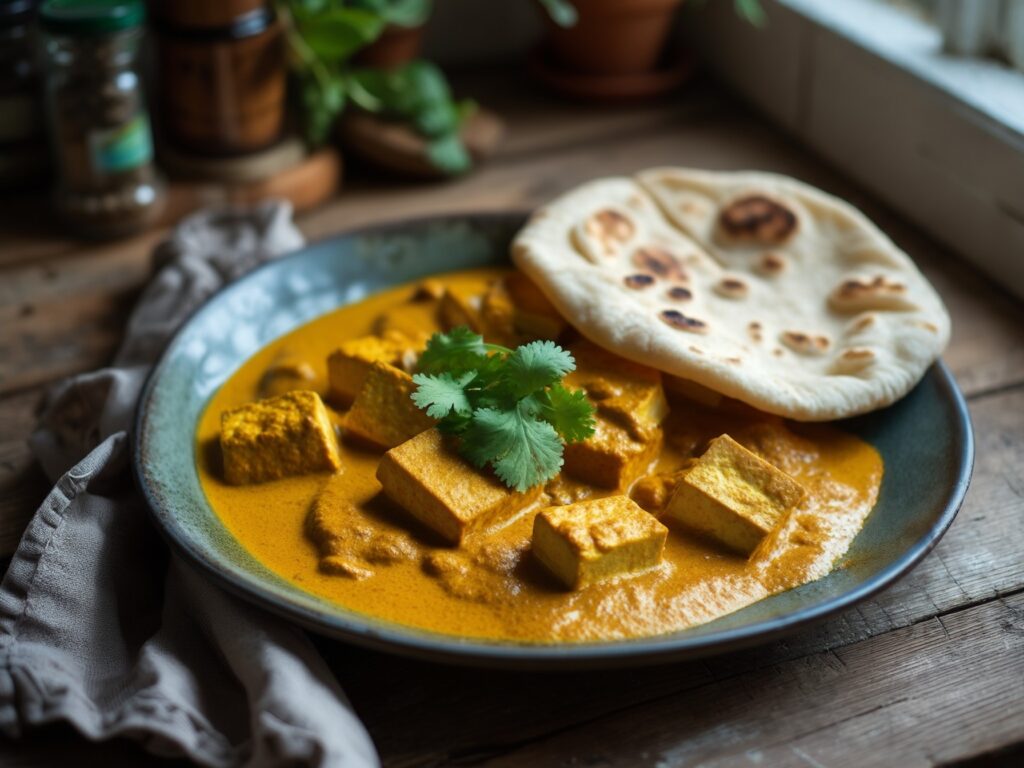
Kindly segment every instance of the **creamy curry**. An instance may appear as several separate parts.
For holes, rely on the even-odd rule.
[[[884,466],[872,446],[831,426],[787,422],[603,353],[579,338],[544,307],[542,298],[514,283],[495,302],[494,287],[509,277],[503,270],[478,270],[445,275],[421,285],[396,288],[325,315],[265,347],[244,364],[214,395],[198,425],[197,463],[206,497],[227,528],[258,561],[302,589],[350,609],[391,622],[452,635],[529,643],[595,641],[656,635],[692,627],[826,575],[853,540],[876,501]],[[430,427],[412,417],[382,426],[346,416],[351,398],[374,377],[381,396],[370,404],[387,414],[404,408],[404,373],[415,364],[415,349],[432,331],[461,323],[489,325],[506,333],[562,340],[580,364],[568,380],[597,404],[598,430],[590,443],[568,449],[562,475],[507,504],[493,478],[482,476],[462,483],[457,457],[439,457],[452,469],[454,499],[462,492],[470,506],[494,494],[493,510],[506,510],[475,526],[463,525],[456,508],[451,530],[403,510],[400,490],[384,494],[377,472],[384,462],[400,469],[404,449],[409,473],[423,472],[425,483],[447,482],[448,470],[432,469],[430,452],[444,451]],[[316,429],[318,418],[334,424],[341,437],[322,450],[314,439],[311,455],[249,457],[223,441],[237,439],[259,452],[260,441],[246,434],[280,428],[285,417],[251,410],[221,422],[225,412],[292,390],[319,392],[327,407],[306,421]],[[390,360],[354,381],[343,371],[332,389],[326,360],[345,341],[376,338],[391,349],[374,353]],[[560,573],[559,561],[587,556],[600,565],[584,576]],[[720,516],[730,505],[748,505],[747,530]],[[578,508],[587,518],[581,545],[564,518]],[[757,505],[778,506],[779,514],[762,521]],[[636,547],[618,552],[618,543],[632,536]],[[546,536],[545,553],[534,552],[536,537]],[[225,475],[225,454],[231,451],[231,481]],[[734,472],[747,479],[737,491]],[[307,407],[301,394],[290,405]]]

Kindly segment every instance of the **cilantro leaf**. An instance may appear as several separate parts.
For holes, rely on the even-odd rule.
[[[595,430],[594,409],[582,390],[570,390],[559,384],[555,384],[546,391],[532,396],[537,401],[537,412],[539,416],[554,427],[568,443],[583,441],[593,435]]]
[[[482,337],[474,333],[466,326],[459,326],[446,333],[435,333],[428,342],[418,361],[418,371],[425,373],[438,373],[445,371],[457,376],[484,365],[487,361],[488,351]]]
[[[469,372],[457,379],[447,372],[435,375],[423,374],[414,374],[413,381],[419,386],[411,396],[414,403],[421,409],[425,409],[428,416],[435,419],[443,419],[453,412],[460,415],[469,415],[473,410],[464,388],[475,378],[475,373]]]
[[[560,381],[576,367],[572,355],[551,341],[535,341],[513,350],[487,342],[464,326],[432,336],[419,360],[419,372],[412,376],[417,388],[411,397],[416,405],[438,420],[438,430],[459,437],[459,453],[478,468],[490,466],[504,484],[521,492],[553,477],[562,469],[564,443],[584,440],[594,432],[594,409],[582,391],[570,391]]]
[[[561,470],[563,445],[553,426],[545,421],[539,421],[524,413],[522,407],[506,411],[487,408],[475,410],[471,422],[462,437],[463,455],[478,467],[490,464],[499,478],[508,486],[518,491],[524,491],[555,476]]]
[[[512,393],[518,397],[523,397],[537,390],[559,381],[568,373],[575,369],[575,362],[571,354],[551,341],[535,341],[517,348],[507,360],[508,380]]]

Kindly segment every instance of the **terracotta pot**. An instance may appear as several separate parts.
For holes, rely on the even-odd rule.
[[[598,75],[618,75],[648,72],[656,68],[667,41],[675,11],[684,0],[571,0],[578,11],[578,22],[572,27],[564,28],[554,24],[546,14],[548,33],[547,42],[552,55],[558,65],[577,72]]]
[[[422,44],[423,26],[405,27],[389,25],[378,39],[357,54],[354,58],[355,64],[382,69],[395,69],[419,57]]]

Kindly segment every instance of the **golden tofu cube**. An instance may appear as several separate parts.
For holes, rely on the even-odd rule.
[[[687,460],[684,468],[669,472],[652,473],[638,480],[630,489],[630,496],[635,502],[649,513],[657,517],[661,515],[676,486],[692,464],[694,460]]]
[[[441,298],[438,309],[438,315],[442,326],[446,331],[459,326],[467,326],[475,332],[481,333],[480,311],[482,297],[479,293],[460,287],[447,287]]]
[[[658,426],[670,412],[663,388],[661,371],[628,361],[588,341],[580,341],[569,346],[576,362],[576,370],[566,378],[567,386],[584,389],[600,413],[638,434]]]
[[[350,405],[362,388],[373,364],[378,361],[400,368],[408,355],[414,354],[413,343],[402,334],[391,332],[384,337],[368,336],[358,338],[345,342],[336,350],[330,354],[327,360],[329,391],[330,400],[340,405]]]
[[[437,430],[433,428],[386,452],[378,465],[377,476],[387,496],[421,522],[452,543],[460,543],[468,533],[493,527],[507,521],[536,500],[541,491],[540,485],[525,492],[512,491],[490,474],[476,469],[456,454]]]
[[[639,477],[647,473],[659,454],[663,443],[663,432],[655,427],[640,435],[635,436],[626,428],[613,422],[600,413],[596,417],[594,434],[585,441],[567,444],[563,453],[563,472],[569,476],[598,487],[625,490]]]
[[[416,386],[411,376],[403,370],[381,362],[375,362],[371,366],[364,383],[346,417],[343,425],[347,434],[376,447],[387,449],[398,445],[432,427],[435,421],[415,405],[411,398]]]
[[[489,340],[513,346],[539,339],[556,339],[567,329],[567,324],[537,287],[521,273],[512,273],[499,280],[494,281],[483,296],[479,316],[482,334]]]
[[[521,272],[513,272],[505,277],[502,283],[516,309],[516,324],[521,330],[534,335],[538,338],[555,339],[566,329],[568,324],[548,298],[533,281]]]
[[[663,436],[660,424],[669,411],[658,370],[623,360],[589,342],[580,342],[570,346],[578,368],[565,379],[569,388],[582,388],[597,410],[595,434],[585,441],[567,445],[565,449],[563,471],[570,476],[601,487],[625,489],[639,476],[646,473],[661,449]]]
[[[255,483],[321,471],[337,471],[341,466],[334,429],[325,407],[316,392],[299,390],[230,410],[222,414],[220,440],[225,478],[228,483],[237,485]]]
[[[543,509],[535,516],[532,538],[532,551],[539,561],[570,589],[578,589],[603,579],[649,569],[660,563],[668,529],[629,498],[619,495]]]
[[[712,538],[732,549],[749,556],[790,510],[802,502],[805,496],[805,490],[788,475],[740,445],[726,434],[711,441],[707,450],[685,474],[678,483],[661,519],[671,519]]]
[[[722,403],[723,395],[688,379],[666,374],[663,379],[665,389],[670,393],[681,396],[698,404],[712,408],[716,408]]]

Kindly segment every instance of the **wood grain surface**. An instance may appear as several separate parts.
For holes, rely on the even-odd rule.
[[[527,209],[588,178],[660,164],[684,164],[723,169],[756,168],[789,173],[853,201],[911,254],[940,291],[954,319],[954,334],[946,358],[969,400],[977,441],[977,465],[965,506],[941,543],[917,568],[890,589],[841,616],[780,642],[703,661],[616,672],[557,674],[485,672],[439,666],[377,654],[325,640],[318,641],[389,766],[606,766],[765,765],[844,766],[1019,765],[1024,757],[1024,411],[1024,308],[966,264],[904,222],[711,83],[698,83],[673,100],[616,110],[562,103],[529,86],[520,73],[497,71],[461,78],[460,87],[499,113],[507,124],[506,140],[487,166],[466,179],[434,185],[395,182],[358,166],[339,199],[303,215],[298,224],[311,240],[379,221],[446,211]],[[103,365],[116,349],[128,309],[150,271],[149,251],[164,233],[155,232],[113,244],[84,244],[65,238],[46,216],[41,198],[14,201],[0,213],[0,554],[12,551],[27,519],[49,487],[25,445],[47,386],[61,377]],[[15,766],[160,764],[129,742],[85,746],[67,728],[34,733],[26,742],[0,742],[0,764]]]

